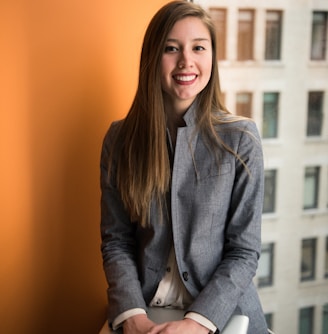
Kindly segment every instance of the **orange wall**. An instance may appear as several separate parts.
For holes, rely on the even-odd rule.
[[[0,332],[8,334],[70,333],[89,334],[96,333],[104,321],[106,300],[106,285],[101,262],[99,228],[99,157],[102,138],[110,122],[125,115],[133,97],[136,86],[138,65],[142,37],[150,18],[159,7],[169,1],[159,0],[120,1],[104,0],[2,0],[0,4],[0,264]]]

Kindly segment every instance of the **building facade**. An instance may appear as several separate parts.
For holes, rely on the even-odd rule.
[[[256,281],[269,326],[278,334],[328,334],[328,328],[328,0],[194,0],[209,11],[216,25],[218,40],[218,58],[223,98],[228,109],[235,113],[249,116],[255,120],[262,136],[265,166],[265,195],[263,207],[262,250]]]

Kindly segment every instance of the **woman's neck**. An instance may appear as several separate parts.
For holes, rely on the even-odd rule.
[[[167,117],[167,127],[169,131],[173,147],[175,147],[177,135],[177,132],[179,127],[183,127],[186,125],[184,120],[183,117],[186,111],[186,110],[181,111],[177,112],[176,110],[166,108],[165,110]]]

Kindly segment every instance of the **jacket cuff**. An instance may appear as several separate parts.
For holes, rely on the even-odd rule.
[[[188,312],[184,317],[195,321],[201,325],[205,327],[209,330],[209,333],[215,333],[217,329],[217,328],[210,320],[198,313],[194,312]]]
[[[146,312],[144,309],[140,308],[135,308],[126,311],[118,315],[114,320],[112,324],[112,329],[115,330],[122,326],[123,322],[129,318],[136,315],[141,314],[146,314]]]

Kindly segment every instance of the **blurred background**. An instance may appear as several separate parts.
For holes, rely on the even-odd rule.
[[[106,305],[106,284],[102,268],[100,249],[99,178],[99,161],[102,139],[111,121],[125,115],[133,98],[137,82],[139,57],[143,35],[150,18],[167,1],[153,0],[128,1],[88,0],[0,0],[0,284],[0,333],[8,334],[75,333],[85,334],[98,333],[105,319]]]
[[[277,334],[328,334],[328,328],[328,53],[328,0],[194,0],[209,11],[216,25],[218,40],[218,59],[223,95],[228,109],[235,113],[253,118],[262,134],[265,168],[265,194],[263,206],[262,243],[262,253],[255,281],[261,298],[268,325]]]

